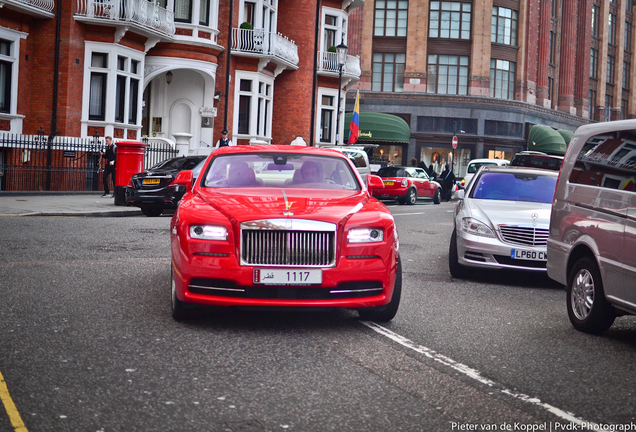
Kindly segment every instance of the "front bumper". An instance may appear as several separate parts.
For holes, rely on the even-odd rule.
[[[254,269],[266,269],[268,266],[237,266],[236,256],[214,257],[196,254],[186,260],[184,256],[175,256],[173,251],[173,267],[177,296],[182,302],[214,306],[263,307],[333,307],[355,309],[382,306],[387,304],[391,299],[397,271],[397,254],[387,262],[379,257],[359,259],[339,258],[337,267],[322,269],[322,283],[318,285],[266,285],[254,283]]]
[[[491,269],[504,269],[521,270],[537,272],[546,272],[546,267],[547,261],[540,261],[511,258],[512,250],[520,250],[534,252],[537,256],[540,254],[547,254],[547,250],[546,246],[526,246],[504,243],[497,238],[490,238],[468,234],[458,229],[457,234],[457,244],[458,262],[462,265],[472,267]]]

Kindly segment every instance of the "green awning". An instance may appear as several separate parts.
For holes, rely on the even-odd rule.
[[[406,121],[400,117],[389,114],[370,112],[359,112],[359,137],[356,144],[371,143],[381,144],[382,143],[410,143],[410,128]],[[353,113],[345,113],[344,138],[344,142],[347,143],[350,132],[350,124]]]
[[[557,130],[557,131],[563,138],[566,144],[566,148],[568,144],[569,146],[569,143],[574,133],[574,132],[566,130],[560,129]]]
[[[562,135],[556,130],[551,127],[542,125],[535,125],[530,128],[528,139],[528,150],[542,152],[552,154],[564,155],[566,150],[567,145]]]

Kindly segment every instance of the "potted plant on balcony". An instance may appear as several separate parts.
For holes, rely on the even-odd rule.
[[[256,43],[254,39],[253,25],[249,22],[242,22],[239,27],[239,38],[240,42],[239,49],[247,51],[254,51]]]

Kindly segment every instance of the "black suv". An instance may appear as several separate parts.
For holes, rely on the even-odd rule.
[[[510,163],[511,166],[518,166],[539,168],[559,171],[564,157],[563,155],[554,155],[546,153],[534,151],[523,151],[514,155]]]

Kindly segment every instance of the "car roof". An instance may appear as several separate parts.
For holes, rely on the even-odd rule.
[[[541,174],[541,175],[557,177],[560,172],[553,170],[548,170],[540,168],[527,167],[519,166],[482,166],[478,172],[499,172],[508,173],[512,171],[516,173]]]
[[[494,162],[499,163],[497,162],[509,163],[509,160],[505,159],[491,158],[481,158],[479,159],[473,159],[469,161],[469,165],[471,163],[490,162]]]
[[[276,145],[238,145],[236,146],[227,146],[216,149],[210,154],[213,156],[228,154],[255,153],[261,152],[270,153],[290,153],[309,154],[313,155],[334,157],[335,156],[348,159],[342,152],[337,151],[327,148],[308,146]]]

